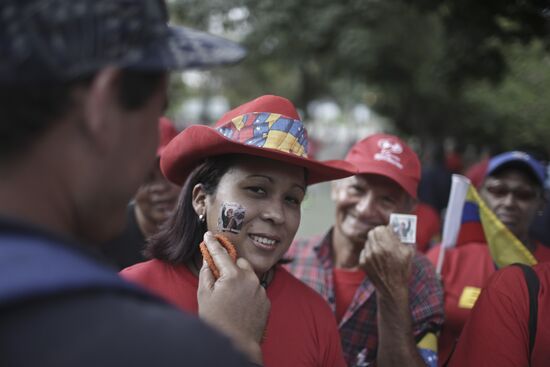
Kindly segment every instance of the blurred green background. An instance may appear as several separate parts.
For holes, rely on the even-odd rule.
[[[248,49],[248,57],[238,65],[207,72],[188,72],[172,77],[170,115],[181,129],[191,123],[212,123],[228,109],[263,94],[276,94],[289,98],[298,107],[314,141],[314,153],[318,159],[340,158],[357,139],[376,131],[392,132],[404,138],[417,150],[425,164],[441,159],[440,152],[454,151],[461,156],[464,169],[484,155],[517,148],[537,150],[547,155],[550,138],[550,8],[547,0],[418,0],[173,0],[169,2],[172,22],[196,27],[238,41]],[[315,229],[315,223],[324,229],[333,217],[326,185],[310,189],[310,202],[304,203],[306,227]]]

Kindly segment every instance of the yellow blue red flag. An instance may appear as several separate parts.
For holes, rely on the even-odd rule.
[[[462,214],[462,222],[460,232],[464,232],[475,233],[477,228],[478,232],[482,232],[484,239],[488,246],[493,260],[498,268],[504,267],[513,263],[521,263],[529,265],[533,265],[537,263],[536,259],[523,243],[505,226],[487,206],[473,185],[470,185],[467,192]],[[457,242],[465,242],[461,238],[461,233]]]

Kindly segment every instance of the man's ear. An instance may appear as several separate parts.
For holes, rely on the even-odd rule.
[[[82,124],[81,129],[88,138],[100,149],[104,149],[117,141],[118,134],[117,129],[120,133],[123,107],[119,103],[119,91],[121,70],[113,67],[108,67],[98,71],[85,93]]]
[[[207,194],[205,190],[204,189],[204,185],[199,183],[194,186],[192,193],[192,204],[196,214],[199,215],[206,215],[206,209]]]

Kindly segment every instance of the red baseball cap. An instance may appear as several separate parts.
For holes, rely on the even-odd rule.
[[[395,136],[387,134],[374,134],[356,143],[347,154],[345,160],[353,164],[357,169],[357,174],[375,174],[384,176],[394,181],[398,184],[413,198],[417,198],[417,188],[420,180],[421,172],[420,162],[415,152],[406,144],[402,140]]]
[[[157,149],[157,156],[160,156],[167,145],[178,133],[177,129],[174,126],[170,120],[166,117],[161,117],[158,122],[159,136],[159,143]]]
[[[175,137],[166,147],[162,154],[160,163],[162,171],[167,178],[174,183],[182,185],[190,173],[204,158],[227,154],[243,154],[269,158],[305,168],[308,172],[307,185],[343,178],[355,174],[355,169],[352,164],[341,160],[325,161],[321,162],[308,158],[308,141],[307,132],[293,104],[287,99],[272,95],[264,95],[235,108],[225,114],[215,123],[214,127],[199,125],[190,126]]]

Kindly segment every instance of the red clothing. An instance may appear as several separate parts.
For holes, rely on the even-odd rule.
[[[488,250],[488,246],[484,243],[474,243],[446,250],[441,275],[444,291],[444,302],[445,320],[438,339],[438,345],[439,365],[441,366],[446,360],[456,339],[460,334],[461,330],[469,315],[471,306],[463,305],[459,306],[459,301],[465,287],[472,287],[472,293],[477,289],[481,289],[489,277],[495,270],[495,266]],[[427,252],[427,257],[436,266],[440,250],[440,245]]]
[[[446,250],[441,275],[444,291],[445,320],[438,341],[439,365],[441,365],[446,361],[455,341],[460,334],[480,291],[485,285],[490,276],[497,270],[490,254],[488,246],[484,243],[470,243]],[[534,256],[540,262],[550,261],[550,249],[538,243]],[[436,266],[441,246],[437,246],[428,252],[427,257]]]
[[[539,263],[546,262],[550,262],[550,247],[537,243],[537,246],[533,254]]]
[[[489,158],[484,158],[469,167],[464,175],[470,179],[472,184],[477,188],[481,187],[482,182],[485,178],[488,165],[489,161]]]
[[[450,364],[450,366],[474,366],[478,367],[491,366],[507,367],[526,366],[539,367],[548,366],[550,361],[550,314],[546,311],[550,309],[550,263],[542,263],[534,267],[540,281],[540,287],[538,299],[538,306],[537,331],[531,361],[528,360],[529,346],[528,319],[529,315],[529,296],[524,276],[520,268],[512,266],[503,269],[491,277],[479,298],[465,326]]]
[[[417,223],[416,246],[418,251],[422,253],[426,253],[432,244],[432,240],[439,237],[441,224],[440,216],[434,208],[427,204],[419,202],[417,204],[413,214],[417,215]]]
[[[350,270],[335,268],[333,273],[334,279],[334,284],[336,303],[336,311],[335,313],[337,321],[340,322],[351,303],[357,290],[367,275],[363,270]]]
[[[320,296],[292,276],[281,267],[277,267],[273,280],[266,290],[272,304],[267,327],[266,338],[262,345],[263,358],[266,367],[290,366],[303,367],[323,366],[327,367],[338,366],[345,366],[336,321],[328,305]],[[151,260],[125,269],[120,273],[123,277],[136,282],[184,310],[197,315],[198,309],[197,298],[198,278],[185,266],[173,266],[158,260]]]

